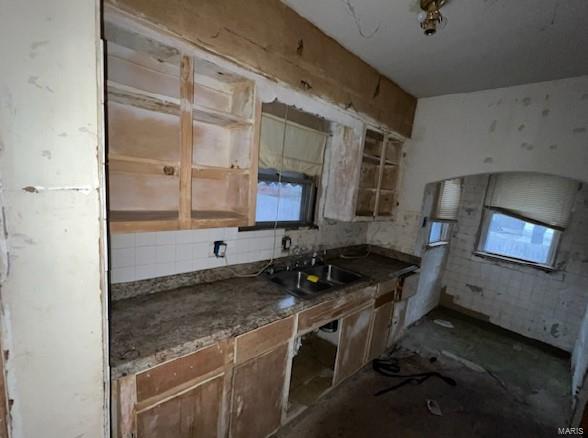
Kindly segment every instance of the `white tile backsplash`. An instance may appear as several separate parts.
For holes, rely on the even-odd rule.
[[[111,260],[111,283],[119,283],[200,270],[221,267],[230,264],[248,263],[288,255],[281,251],[281,241],[286,232],[282,229],[238,232],[238,228],[215,228],[217,229],[187,230],[113,235],[110,240]],[[324,225],[317,229],[288,231],[287,233],[292,239],[293,247],[305,252],[321,247],[329,248],[367,243],[367,224],[357,223],[338,223],[331,225]],[[228,244],[226,260],[214,258],[213,245],[214,240],[223,240]]]
[[[588,223],[588,191],[586,187],[579,193],[570,225],[563,235],[559,250],[559,260],[565,258],[567,262],[563,271],[548,273],[529,267],[484,259],[472,255],[475,247],[485,191],[487,176],[482,175],[465,178],[464,188],[455,235],[450,244],[449,255],[442,283],[458,305],[486,314],[493,323],[569,351],[573,347],[588,300],[588,245],[577,246],[577,242],[587,241],[588,228],[582,225]],[[483,289],[481,293],[475,292],[466,285],[473,285]]]

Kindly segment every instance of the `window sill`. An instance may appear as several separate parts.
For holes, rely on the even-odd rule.
[[[319,229],[318,225],[312,224],[304,224],[296,223],[298,224],[278,223],[276,227],[273,222],[272,224],[263,224],[251,226],[243,227],[239,227],[237,231],[241,232],[256,231],[277,229],[279,230],[281,229],[289,231],[292,230],[304,230]]]
[[[501,261],[515,264],[529,267],[541,270],[545,272],[555,272],[556,270],[555,266],[541,264],[527,261],[519,259],[488,253],[481,251],[474,251],[472,255],[488,259]]]
[[[426,244],[426,249],[431,249],[443,246],[447,246],[449,243],[449,241],[438,241],[440,242],[435,242]]]

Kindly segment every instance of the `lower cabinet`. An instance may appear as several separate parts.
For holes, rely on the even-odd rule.
[[[222,409],[223,376],[219,376],[209,381],[201,384],[152,407],[137,413],[137,438],[162,438],[166,437],[183,438],[214,438],[219,436],[219,422]]]
[[[269,352],[254,358],[235,368],[233,376],[233,390],[230,433],[231,438],[261,438],[265,437],[280,427],[285,390],[288,360],[288,344],[284,344]]]
[[[374,309],[374,314],[372,328],[372,333],[369,348],[368,360],[372,360],[376,358],[386,351],[388,338],[392,322],[392,315],[394,304],[391,300]]]
[[[334,384],[336,384],[358,371],[366,362],[366,351],[369,340],[369,334],[371,315],[373,310],[370,306],[342,318],[341,323],[339,343],[335,368]]]

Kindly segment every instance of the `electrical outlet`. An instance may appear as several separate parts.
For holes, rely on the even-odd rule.
[[[214,241],[213,246],[214,244],[213,251],[215,257],[220,258],[224,258],[226,254],[227,247],[227,243],[223,241],[219,240],[218,241]]]
[[[288,236],[283,236],[281,241],[282,251],[289,251],[291,247],[292,243],[292,241],[290,237]]]

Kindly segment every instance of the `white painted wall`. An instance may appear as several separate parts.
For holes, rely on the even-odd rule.
[[[1,276],[2,322],[2,342],[8,356],[6,363],[8,393],[12,401],[12,436],[18,438],[46,437],[50,438],[105,437],[104,384],[105,374],[103,344],[103,298],[106,293],[101,282],[102,269],[100,251],[101,229],[100,158],[97,47],[97,2],[93,0],[0,0],[0,59],[0,151],[1,205],[5,221],[6,244],[0,257],[5,268]]]
[[[573,350],[588,301],[588,194],[587,184],[577,195],[570,222],[561,238],[555,263],[559,270],[548,273],[531,267],[509,262],[492,260],[474,255],[488,180],[488,175],[478,175],[465,178],[458,219],[450,245],[447,267],[443,277],[443,283],[449,298],[457,305],[487,316],[490,322],[526,336],[569,351]]]
[[[548,173],[588,181],[588,76],[470,93],[419,99],[417,107],[412,139],[406,142],[403,180],[399,199],[400,205],[395,223],[370,223],[368,238],[371,243],[380,244],[415,253],[420,251],[415,245],[420,223],[420,212],[426,183],[467,175],[511,171],[526,171]]]

